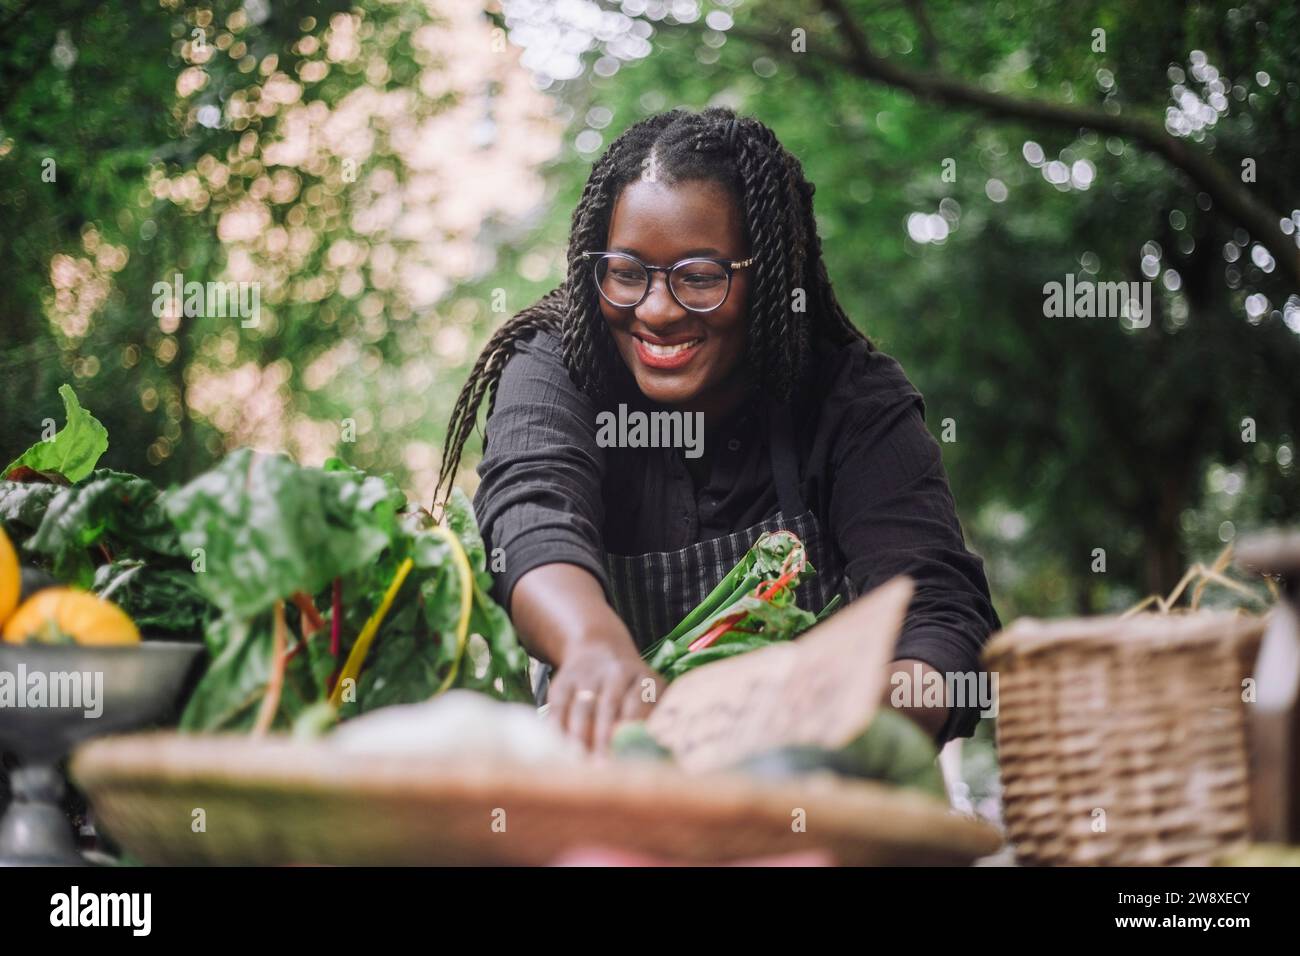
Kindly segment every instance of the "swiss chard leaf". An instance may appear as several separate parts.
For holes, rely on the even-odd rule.
[[[488,671],[481,683],[484,690],[490,686],[507,701],[533,702],[534,698],[528,674],[528,655],[520,644],[507,613],[488,596],[487,590],[476,588],[471,623],[471,633],[476,633],[483,637],[489,650]],[[501,683],[499,687],[495,686],[498,679]],[[475,686],[467,682],[466,686]]]
[[[704,622],[698,628],[675,641],[666,643],[652,666],[671,680],[701,664],[778,642],[791,640],[816,623],[815,614],[798,607],[793,601],[778,602],[761,600],[749,594]],[[721,619],[737,613],[744,613],[734,629],[724,634],[707,648],[691,652],[688,646]]]
[[[99,566],[95,572],[91,589],[101,596],[112,601],[129,614],[143,634],[147,636],[164,635],[171,638],[187,639],[200,637],[209,621],[215,616],[216,609],[196,587],[194,573],[187,568],[165,568],[136,559],[123,559]]]
[[[300,591],[312,596],[316,607],[330,609],[333,579],[341,580],[340,654],[328,650],[333,611],[327,611],[326,624],[288,664],[273,727],[287,727],[327,696],[330,678],[347,658],[364,627],[379,608],[401,564],[409,558],[414,565],[379,626],[359,674],[355,695],[345,695],[338,714],[342,720],[382,706],[423,701],[436,694],[456,666],[451,686],[475,688],[511,700],[531,700],[526,656],[504,611],[490,599],[485,549],[466,496],[456,495],[447,524],[471,563],[472,589],[466,649],[457,648],[464,586],[453,546],[425,512],[397,514],[405,499],[390,478],[375,478],[334,459],[322,469],[301,468],[280,457],[254,458],[245,452],[232,455],[218,468],[166,497],[166,508],[178,526],[184,549],[202,548],[207,572],[195,575],[196,585],[221,608],[222,620],[208,630],[213,663],[185,716],[187,730],[240,729],[252,725],[256,710],[248,702],[264,695],[270,673],[271,641],[265,611],[276,599]],[[230,625],[254,617],[257,626]],[[470,646],[487,651],[472,660]]]
[[[58,389],[64,403],[66,424],[48,440],[38,441],[0,472],[0,476],[7,476],[14,468],[25,466],[39,472],[60,474],[73,484],[88,476],[108,447],[107,431],[98,420],[81,406],[72,388],[65,384]]]
[[[681,656],[668,666],[663,673],[671,681],[697,667],[771,645],[771,640],[755,635],[743,635],[729,641],[716,643],[707,648]]]
[[[445,506],[445,521],[448,527],[459,539],[471,565],[477,574],[486,574],[486,548],[475,518],[470,500],[460,488],[454,488]]]
[[[63,486],[41,482],[19,482],[0,480],[0,520],[15,540],[24,539],[39,526],[51,500],[62,490]]]
[[[202,731],[250,729],[255,721],[258,705],[269,682],[273,644],[269,615],[263,615],[258,621],[244,621],[228,617],[220,618],[209,627],[205,635],[212,661],[186,705],[180,721],[181,730]]]
[[[256,454],[246,449],[231,454],[219,466],[167,496],[165,506],[180,532],[180,541],[188,554],[200,548],[206,569],[197,579],[205,595],[227,613],[244,619],[267,609],[278,599],[299,591],[316,595],[335,577],[372,562],[388,545],[396,526],[396,512],[404,501],[389,482],[356,471],[301,468],[284,456]]]
[[[71,549],[84,550],[94,545],[105,535],[136,550],[145,550],[172,557],[182,555],[176,531],[161,504],[161,492],[152,482],[131,474],[102,469],[92,473],[87,480],[59,490],[50,500],[36,533],[27,544],[33,551],[52,556]]]
[[[372,652],[372,659],[358,681],[356,713],[362,713],[386,706],[419,702],[430,698],[441,683],[450,663],[439,642],[416,629],[409,620],[395,623],[393,630]]]
[[[507,612],[491,599],[492,576],[487,569],[487,552],[469,498],[457,487],[452,492],[446,505],[445,518],[448,528],[461,540],[475,577],[475,585],[471,611],[470,632],[483,638],[489,650],[487,672],[481,677],[468,675],[457,685],[471,687],[502,695],[506,700],[529,701],[534,700],[528,675],[528,656],[520,644]]]

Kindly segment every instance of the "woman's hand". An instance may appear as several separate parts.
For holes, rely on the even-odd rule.
[[[550,715],[558,720],[564,731],[597,753],[604,751],[615,728],[621,721],[642,719],[650,710],[663,688],[663,680],[647,667],[630,643],[626,649],[612,641],[589,640],[571,647],[562,665],[555,672],[549,688]]]
[[[557,719],[562,729],[596,752],[603,751],[619,721],[644,717],[665,687],[665,682],[645,665],[625,624],[607,602],[599,581],[589,571],[574,565],[557,563],[538,566],[522,576],[514,587],[511,602],[511,616],[527,651],[555,667],[548,693],[549,715]]]

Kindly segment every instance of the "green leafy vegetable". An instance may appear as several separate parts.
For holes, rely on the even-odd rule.
[[[354,470],[301,468],[284,456],[256,454],[245,448],[229,455],[220,465],[167,496],[164,507],[180,531],[180,541],[186,553],[200,552],[205,570],[197,576],[200,589],[216,605],[230,615],[246,618],[269,609],[276,600],[300,591],[314,595],[334,578],[370,563],[386,547],[396,528],[396,514],[405,498],[390,482]]]
[[[24,537],[39,526],[51,501],[63,488],[59,485],[49,483],[0,480],[0,519],[12,533],[21,529],[25,532]],[[16,540],[21,536],[15,533],[12,537]]]
[[[322,736],[338,724],[338,711],[326,701],[319,701],[303,711],[295,721],[292,728],[292,734],[295,739],[306,740],[313,740]]]
[[[88,550],[104,541],[112,549],[126,549],[135,554],[155,554],[178,558],[182,554],[176,533],[160,504],[161,493],[151,482],[133,475],[109,470],[96,470],[87,480],[58,490],[49,500],[36,532],[24,545],[29,552],[47,558],[58,578],[83,587],[91,587],[94,573]]]
[[[942,774],[937,762],[938,752],[931,737],[912,719],[889,707],[881,707],[865,732],[841,750],[846,767],[852,768],[855,775],[865,778],[882,780],[902,786],[919,789],[943,799],[948,797]]]
[[[136,559],[122,559],[97,567],[91,589],[102,597],[114,602],[130,615],[142,633],[174,639],[189,639],[201,634],[209,621],[215,617],[216,609],[200,592],[195,582],[196,575],[188,568],[166,567]]]
[[[242,620],[228,616],[215,619],[205,632],[211,662],[187,703],[180,722],[181,730],[246,730],[252,728],[258,707],[270,680],[272,657],[272,630],[269,613],[256,621]]]
[[[355,687],[340,694],[338,718],[347,719],[378,708],[426,700],[448,687],[472,688],[510,700],[531,700],[526,656],[504,611],[491,600],[485,551],[468,499],[456,490],[446,508],[447,535],[426,512],[401,513],[407,501],[391,480],[368,475],[341,462],[329,461],[323,469],[303,468],[280,456],[256,456],[243,450],[166,498],[165,507],[175,524],[184,550],[203,553],[207,569],[195,575],[196,585],[220,610],[220,624],[207,629],[212,664],[192,696],[181,723],[190,730],[251,729],[275,668],[270,609],[278,601],[299,594],[298,611],[290,610],[292,640],[271,727],[290,729],[330,697],[344,663],[408,559],[412,568],[396,590],[362,662]],[[469,564],[470,601],[465,618],[458,550]],[[312,630],[303,609],[321,620],[320,632]],[[337,654],[328,636],[338,631]],[[336,585],[340,598],[336,615],[333,597]]]
[[[119,604],[133,617],[146,638],[198,639],[204,623],[213,616],[213,607],[196,588],[190,564],[181,549],[177,532],[162,506],[162,492],[149,481],[134,475],[100,468],[75,484],[63,485],[40,481],[0,481],[0,521],[19,545],[25,564],[48,570],[61,583],[89,589]]]
[[[616,728],[610,739],[610,751],[617,759],[629,759],[659,761],[672,761],[673,757],[671,751],[661,745],[650,733],[645,721],[625,721]]]
[[[946,801],[947,792],[937,761],[938,752],[929,736],[911,719],[886,706],[878,711],[865,731],[847,745],[836,750],[809,746],[788,746],[749,757],[736,766],[736,770],[755,776],[776,779],[823,771],[853,778],[875,780],[922,791]]]
[[[182,714],[182,727],[190,730],[311,729],[384,706],[423,701],[451,687],[471,688],[507,700],[531,700],[526,658],[505,611],[491,600],[486,551],[467,496],[455,490],[440,526],[425,512],[404,513],[406,498],[390,477],[370,475],[334,458],[320,468],[300,467],[285,457],[240,450],[181,488],[163,493],[145,478],[93,466],[107,445],[106,433],[64,386],[69,423],[49,442],[40,443],[14,462],[23,480],[0,480],[0,519],[32,569],[50,570],[57,581],[94,590],[127,610],[147,638],[194,639],[202,635],[211,661]],[[329,701],[344,665],[369,621],[374,635],[351,688]],[[378,608],[391,587],[393,601],[382,616]],[[399,566],[410,572],[398,581]]]
[[[26,467],[45,474],[57,474],[74,483],[88,476],[108,447],[107,431],[101,423],[82,407],[71,387],[65,384],[58,389],[65,407],[66,424],[51,439],[39,441],[7,466],[0,475],[7,476],[17,467]]]
[[[0,481],[0,520],[21,545],[25,560],[48,567],[60,581],[85,588],[94,588],[96,562],[105,558],[166,556],[177,559],[181,553],[176,533],[159,504],[160,492],[152,483],[136,476],[103,469],[93,472],[87,479],[69,486],[40,482]]]
[[[788,530],[764,533],[742,559],[695,609],[690,612],[670,633],[643,654],[652,668],[672,680],[697,666],[783,640],[789,640],[816,623],[817,617],[795,605],[794,589],[815,572],[798,537]]]

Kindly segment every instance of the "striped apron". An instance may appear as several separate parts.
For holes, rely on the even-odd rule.
[[[677,551],[627,555],[605,554],[605,563],[614,607],[631,632],[638,648],[643,650],[671,631],[693,609],[704,600],[721,579],[737,565],[764,531],[790,530],[800,538],[816,573],[795,590],[798,607],[817,613],[842,589],[842,565],[833,543],[823,532],[813,512],[804,506],[799,486],[798,466],[789,407],[772,404],[769,448],[779,510],[767,519],[741,531],[704,541]],[[539,706],[546,701],[551,665],[538,666],[535,694]]]

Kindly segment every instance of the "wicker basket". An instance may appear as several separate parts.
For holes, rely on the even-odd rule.
[[[345,754],[323,742],[157,733],[98,739],[77,750],[71,765],[72,777],[88,796],[105,831],[136,858],[149,864],[341,864],[348,865],[545,864],[581,847],[609,848],[687,862],[716,862],[819,850],[848,865],[966,865],[999,849],[1002,834],[984,822],[959,816],[934,797],[879,784],[818,775],[772,782],[731,774],[691,774],[641,761],[564,767],[452,762],[424,758]],[[200,807],[205,825],[199,833],[193,825]],[[807,826],[793,827],[795,810]]]
[[[985,650],[986,667],[998,673],[997,735],[1007,833],[1020,863],[1043,865],[1206,865],[1227,848],[1243,843],[1250,835],[1246,706],[1242,701],[1242,680],[1251,674],[1266,620],[1233,612],[1197,612],[1047,621],[1023,619],[998,635]]]

